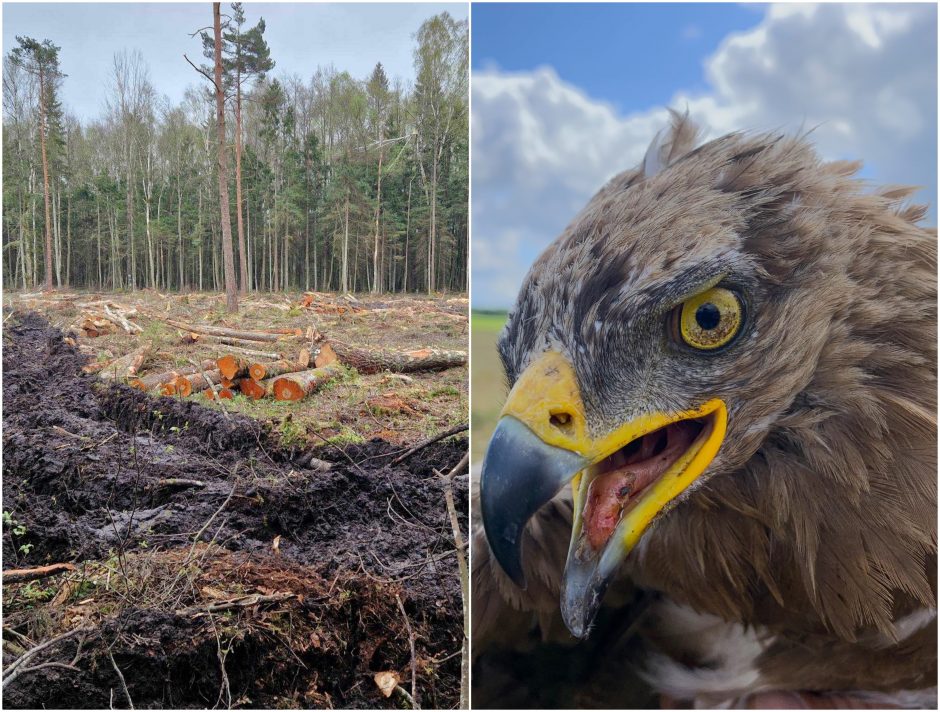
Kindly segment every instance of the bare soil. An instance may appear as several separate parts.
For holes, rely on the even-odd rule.
[[[461,602],[454,543],[444,504],[444,482],[433,470],[448,471],[466,452],[466,439],[452,438],[423,449],[396,467],[388,463],[403,449],[382,439],[313,450],[307,442],[284,448],[272,424],[179,399],[157,398],[80,373],[87,359],[62,340],[62,333],[37,314],[13,314],[3,333],[3,567],[21,568],[66,561],[77,563],[77,572],[4,588],[4,666],[36,645],[82,625],[90,632],[52,645],[28,664],[64,663],[23,673],[4,687],[3,704],[10,708],[78,708],[135,707],[402,707],[403,695],[383,696],[372,679],[375,672],[394,671],[410,692],[413,666],[420,705],[447,709],[458,704],[461,633]],[[467,481],[464,475],[453,482],[461,526],[466,527]],[[409,623],[415,644],[414,659],[410,649]]]

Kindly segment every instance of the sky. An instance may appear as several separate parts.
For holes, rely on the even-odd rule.
[[[687,110],[709,139],[737,130],[782,130],[793,133],[813,127],[812,139],[824,159],[864,159],[862,177],[873,184],[907,184],[923,186],[916,199],[931,205],[926,224],[937,225],[937,10],[935,5],[729,5],[570,5],[474,5],[472,21],[472,288],[475,307],[509,308],[529,265],[608,178],[639,163],[655,133],[668,123],[667,106]]]
[[[211,3],[3,3],[3,54],[15,46],[17,34],[48,40],[61,47],[60,64],[67,76],[63,83],[63,98],[66,109],[83,121],[101,115],[114,53],[123,49],[139,49],[149,67],[153,85],[174,103],[181,101],[187,85],[205,82],[183,59],[184,52],[197,64],[203,64],[201,40],[189,34],[212,23]],[[253,26],[261,16],[266,20],[266,37],[276,64],[273,75],[296,74],[308,81],[318,66],[333,64],[337,69],[349,71],[356,78],[366,78],[380,60],[390,77],[412,82],[414,35],[424,20],[446,9],[459,20],[469,16],[467,3],[302,4],[245,2],[243,6],[247,26]],[[222,3],[223,14],[230,4]]]

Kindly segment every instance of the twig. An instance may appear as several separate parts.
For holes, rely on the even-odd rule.
[[[463,640],[461,648],[461,666],[460,709],[467,709],[469,704],[469,632],[470,628],[469,593],[469,574],[462,535],[456,510],[452,485],[454,478],[469,464],[469,452],[467,452],[454,468],[444,478],[444,495],[455,543],[458,561],[458,567],[461,585],[463,620]]]
[[[120,681],[130,709],[135,709],[134,705],[123,674],[117,664],[113,656],[111,649],[109,647],[108,654],[111,663]]]
[[[346,453],[345,449],[338,445],[339,444],[332,443],[315,430],[313,434],[322,440],[326,445],[337,447],[344,456],[356,469],[361,475],[365,476],[366,474],[352,458]]]
[[[396,465],[420,450],[434,443],[446,438],[464,431],[468,430],[469,424],[463,424],[448,430],[420,443],[397,458],[391,461],[390,465]]]
[[[197,66],[184,54],[184,59],[198,72],[211,82],[214,87],[218,90],[218,85],[213,77],[212,77],[206,72]]]
[[[413,631],[408,617],[400,597],[397,593],[396,596],[396,601],[399,609],[404,619],[409,638],[409,642],[411,658],[411,691],[410,700],[413,709],[421,709],[417,697],[416,681],[417,667],[415,648],[415,640]]]
[[[205,532],[214,520],[225,508],[233,496],[237,488],[237,482],[233,485],[232,489],[227,497],[220,507],[214,512],[195,536],[193,543],[184,565],[188,565],[199,541],[204,532]]]
[[[278,593],[265,595],[259,594],[252,594],[229,600],[216,602],[207,606],[195,606],[179,611],[180,614],[198,613],[202,614],[219,612],[239,608],[247,608],[266,603],[275,603],[285,601],[296,597],[296,594],[289,592]]]

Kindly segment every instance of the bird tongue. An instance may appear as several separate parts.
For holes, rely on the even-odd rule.
[[[632,442],[600,463],[598,467],[599,474],[590,484],[583,513],[583,533],[594,552],[600,552],[609,540],[621,518],[624,511],[647,487],[665,473],[676,460],[689,449],[702,428],[702,424],[689,420],[683,420],[664,427]]]

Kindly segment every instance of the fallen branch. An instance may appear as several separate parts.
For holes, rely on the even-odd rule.
[[[463,639],[461,647],[461,671],[460,702],[459,709],[467,709],[469,705],[469,637],[470,625],[469,594],[469,572],[464,547],[464,543],[455,506],[453,490],[453,480],[469,463],[469,452],[467,452],[458,463],[447,475],[443,477],[445,486],[444,493],[446,506],[453,534],[458,562],[458,568],[461,586],[463,621]]]
[[[30,649],[18,658],[3,671],[3,677],[1,686],[4,688],[13,681],[20,675],[25,672],[39,668],[41,666],[31,667],[27,667],[23,664],[33,658],[39,653],[51,647],[80,633],[89,632],[92,628],[88,626],[81,626],[44,642]],[[77,661],[78,652],[75,659],[73,659],[72,668]]]
[[[289,592],[284,592],[280,593],[270,594],[265,595],[259,594],[252,594],[228,600],[216,602],[207,606],[194,606],[177,612],[181,614],[190,614],[195,613],[199,614],[212,613],[239,608],[245,608],[268,603],[275,603],[284,601],[292,598],[296,598],[296,594]]]
[[[125,316],[117,314],[111,310],[107,302],[104,307],[105,318],[123,328],[127,333],[132,334],[143,332],[143,328],[136,324],[132,324]]]
[[[26,569],[13,569],[2,571],[3,585],[9,584],[25,582],[44,578],[77,569],[72,563],[57,563],[44,566]]]
[[[464,431],[468,430],[469,424],[462,424],[448,430],[420,443],[400,456],[391,461],[390,465],[397,465],[420,450],[436,442]]]
[[[111,649],[109,647],[108,652],[110,661],[119,679],[130,708],[131,710],[135,709],[132,699],[123,674],[116,662],[113,656]]]
[[[404,619],[409,639],[410,652],[411,656],[411,690],[410,699],[413,709],[420,709],[420,705],[418,700],[416,684],[417,670],[417,665],[415,649],[415,637],[408,617],[400,597],[397,593],[395,597],[399,609]]]

